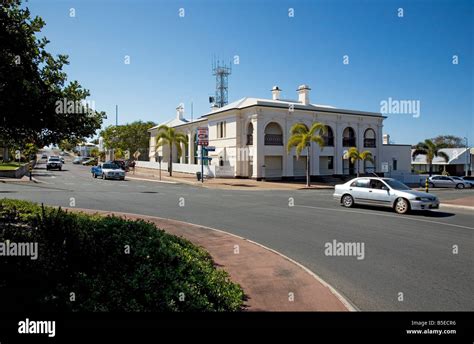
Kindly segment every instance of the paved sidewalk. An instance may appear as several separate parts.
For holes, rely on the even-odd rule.
[[[131,219],[141,219],[152,222],[159,228],[171,234],[183,237],[208,251],[213,258],[216,265],[229,273],[233,281],[241,285],[248,299],[245,303],[246,309],[250,311],[340,311],[355,310],[348,302],[328,285],[307,269],[288,258],[266,247],[245,239],[216,229],[163,218],[133,214],[85,209],[66,208],[70,211],[92,213],[107,215],[113,214]]]
[[[34,180],[30,181],[29,176],[26,175],[21,178],[10,178],[0,177],[0,183],[24,183],[35,182]]]
[[[196,176],[192,174],[173,172],[173,177],[169,177],[168,171],[161,171],[161,181],[170,181],[209,188],[241,190],[295,190],[308,189],[305,184],[305,181],[297,182],[260,181],[249,179],[221,178],[215,178],[205,179],[203,183],[197,180]],[[145,169],[141,168],[140,171],[132,172],[134,171],[127,172],[127,178],[131,179],[138,178],[142,180],[147,179],[151,181],[159,181],[159,170]],[[310,190],[311,189],[334,189],[334,186],[320,183],[312,183]]]
[[[462,208],[470,209],[474,210],[474,196],[469,196],[460,198],[455,199],[447,200],[442,201],[441,205],[448,206],[452,206]]]

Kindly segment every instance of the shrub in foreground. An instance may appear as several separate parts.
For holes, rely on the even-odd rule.
[[[39,206],[31,202],[0,199],[0,243],[11,242],[38,242],[38,256],[36,260],[25,257],[0,256],[0,311],[236,311],[242,308],[243,291],[239,286],[231,282],[226,272],[216,269],[209,253],[185,240],[168,234],[148,222],[127,220],[111,216],[107,217],[66,212],[60,209]]]

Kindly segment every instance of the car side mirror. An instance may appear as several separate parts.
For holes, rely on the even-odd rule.
[[[382,190],[389,191],[389,188],[385,186],[382,186]]]

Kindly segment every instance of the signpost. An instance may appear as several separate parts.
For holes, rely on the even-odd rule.
[[[134,160],[138,160],[138,159],[141,154],[138,150],[134,152],[133,157],[136,159]]]
[[[383,173],[388,173],[389,171],[389,163],[387,162],[382,162],[381,165],[381,169]]]
[[[201,157],[200,155],[201,161],[201,183],[203,183],[204,175],[204,152],[205,146],[208,146],[209,142],[209,136],[208,127],[201,127],[197,128],[197,133],[196,137],[198,146],[201,146]]]

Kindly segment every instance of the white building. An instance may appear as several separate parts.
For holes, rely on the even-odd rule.
[[[474,161],[473,157],[474,153],[474,148],[445,148],[438,151],[445,153],[448,157],[447,161],[440,157],[434,157],[432,164],[432,172],[439,175],[445,171],[451,175],[457,176],[470,175],[474,168]],[[412,168],[419,173],[427,173],[429,170],[429,166],[426,159],[426,155],[417,155],[412,161]]]
[[[189,144],[181,148],[187,153],[178,158],[176,154],[173,155],[173,171],[194,173],[200,170],[198,155],[200,150],[196,145],[196,128],[201,127],[209,127],[209,145],[217,148],[214,152],[209,152],[210,165],[206,166],[205,173],[212,177],[229,177],[263,179],[293,179],[305,176],[306,160],[306,151],[297,160],[294,149],[287,155],[286,147],[291,126],[296,123],[302,123],[309,127],[315,122],[321,122],[327,125],[329,131],[325,137],[326,144],[322,149],[314,143],[310,148],[311,176],[324,176],[356,174],[357,168],[348,159],[344,159],[344,152],[355,145],[360,151],[370,150],[376,163],[361,162],[361,173],[382,172],[382,165],[390,165],[390,171],[410,172],[410,146],[384,144],[382,134],[384,116],[378,113],[340,109],[329,106],[310,103],[310,88],[306,85],[301,85],[297,90],[298,100],[287,100],[280,98],[281,90],[275,86],[272,90],[272,99],[263,99],[246,97],[220,108],[215,108],[195,121],[190,122],[185,119],[182,107],[178,107],[176,118],[164,123],[187,135]],[[167,146],[155,150],[157,126],[150,129],[150,162],[139,162],[139,167],[158,168],[156,156],[163,156],[161,169],[166,169],[170,154]]]

